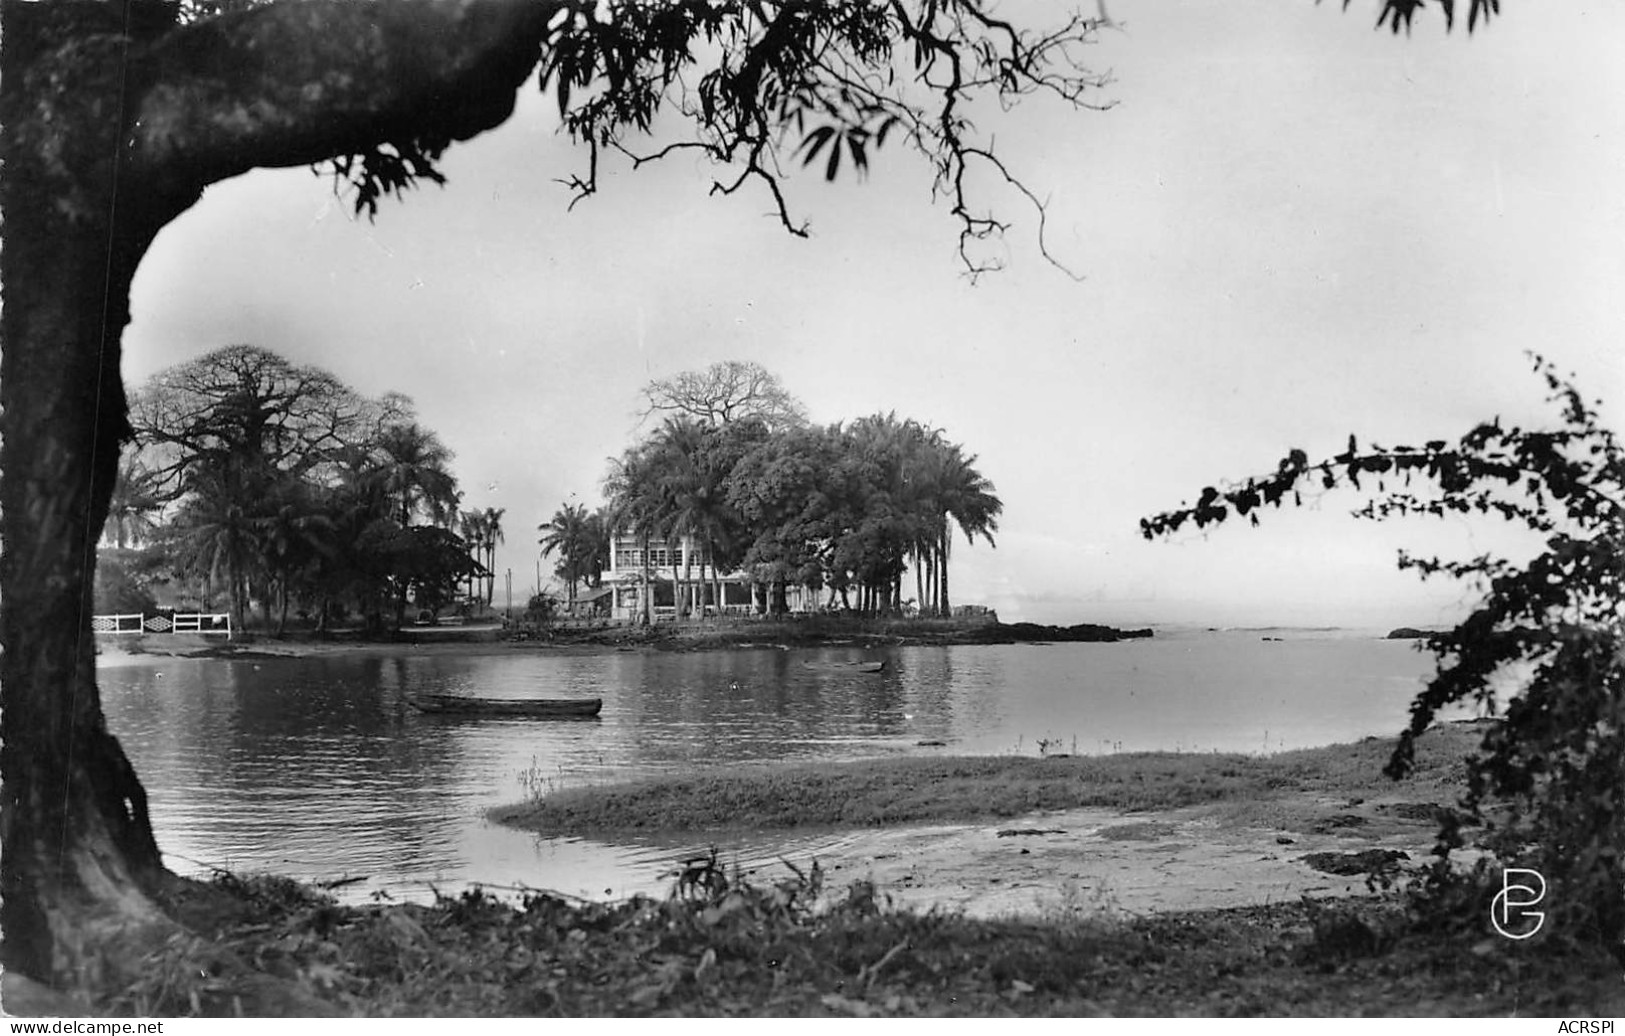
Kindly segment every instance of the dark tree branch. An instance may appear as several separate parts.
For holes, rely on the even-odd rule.
[[[391,0],[387,3],[304,0],[273,3],[181,27],[133,55],[133,94],[125,160],[131,174],[157,184],[204,185],[258,167],[296,166],[377,153],[380,141],[392,142],[401,168],[389,171],[409,179],[433,175],[431,162],[447,145],[497,126],[512,113],[515,92],[538,62],[549,18],[569,5],[545,0]]]
[[[973,277],[997,265],[975,257],[971,245],[1000,236],[1009,224],[977,213],[965,175],[967,164],[994,156],[993,143],[974,133],[966,113],[971,101],[987,97],[1006,107],[1022,97],[1043,92],[1077,108],[1109,108],[1089,100],[1110,78],[1084,70],[1078,54],[1109,21],[1072,12],[1047,31],[1022,30],[990,13],[980,0],[893,0],[885,4],[818,4],[796,0],[615,6],[605,21],[578,18],[571,34],[556,37],[543,65],[544,87],[556,91],[567,132],[590,147],[588,172],[568,182],[578,199],[596,191],[598,147],[609,146],[639,164],[683,150],[698,150],[734,172],[715,181],[711,193],[731,194],[754,182],[766,187],[782,227],[803,236],[808,227],[792,215],[778,161],[786,152],[822,162],[826,179],[835,179],[844,161],[860,175],[894,128],[931,165],[935,196],[946,198],[961,227],[961,261]],[[635,150],[624,143],[628,133],[649,133],[655,113],[664,106],[685,117],[684,139]],[[1040,235],[1045,229],[1044,205],[1010,168],[993,158],[999,176],[1039,212]],[[722,50],[708,66],[701,66],[707,52],[672,46],[650,47],[648,41],[703,36]],[[1047,240],[1039,251],[1054,262]],[[704,67],[692,83],[684,73]]]

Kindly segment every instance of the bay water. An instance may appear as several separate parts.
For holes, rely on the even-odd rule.
[[[500,889],[541,888],[598,899],[666,891],[675,864],[712,844],[703,833],[671,841],[618,844],[537,836],[488,822],[486,810],[553,789],[716,767],[913,754],[1100,754],[1149,750],[1266,753],[1396,733],[1432,665],[1430,656],[1372,630],[1177,630],[1123,643],[870,648],[847,645],[792,650],[772,647],[688,653],[608,651],[594,655],[506,649],[467,654],[333,655],[280,659],[165,659],[98,670],[108,720],[148,790],[155,832],[172,868],[184,872],[274,872],[316,882],[343,882],[341,898],[426,898],[480,884]],[[601,717],[574,721],[420,714],[407,701],[415,692],[602,697]],[[827,832],[793,837],[733,835],[719,844],[725,858],[748,865],[808,856],[841,844],[847,835]],[[880,673],[842,671],[826,662],[884,660]]]

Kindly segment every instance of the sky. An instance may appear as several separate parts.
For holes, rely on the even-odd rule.
[[[521,603],[536,584],[538,527],[566,501],[598,505],[609,460],[640,436],[640,391],[650,380],[736,358],[767,366],[821,424],[889,411],[939,428],[970,452],[1005,504],[995,547],[955,545],[954,602],[992,605],[1006,622],[1389,627],[1453,622],[1473,601],[1472,589],[1397,571],[1397,549],[1456,557],[1531,550],[1528,539],[1464,520],[1369,523],[1348,516],[1363,499],[1339,493],[1267,516],[1261,529],[1230,525],[1146,543],[1137,521],[1195,498],[1204,486],[1271,470],[1290,447],[1336,454],[1352,434],[1386,444],[1455,438],[1492,415],[1528,427],[1556,421],[1525,353],[1535,349],[1575,376],[1615,429],[1625,396],[1625,65],[1617,61],[1625,4],[1509,2],[1486,31],[1446,33],[1436,11],[1421,15],[1410,38],[1372,30],[1377,3],[1110,1],[1111,19],[1086,63],[1112,76],[1103,113],[1038,102],[978,117],[1007,163],[1048,206],[1049,249],[1078,279],[1045,262],[1021,197],[988,181],[981,197],[1014,224],[1001,249],[1006,269],[971,282],[956,259],[956,226],[919,159],[892,145],[874,156],[868,178],[790,175],[786,195],[812,238],[786,235],[762,193],[709,197],[716,170],[685,156],[639,169],[604,169],[600,194],[575,206],[559,180],[583,170],[584,156],[559,135],[552,102],[527,89],[512,120],[445,155],[446,187],[415,190],[368,221],[310,169],[260,171],[217,185],[159,236],[136,277],[122,368],[130,386],[224,344],[248,343],[324,367],[369,396],[402,391],[453,452],[466,508],[505,508],[496,597]],[[1042,3],[1012,8],[1042,18]]]

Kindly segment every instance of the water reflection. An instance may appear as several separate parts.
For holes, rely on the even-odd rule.
[[[1035,751],[1038,741],[1081,752],[1166,748],[1268,751],[1397,730],[1426,664],[1404,645],[1369,641],[1308,640],[1260,645],[1254,637],[1208,637],[1109,645],[733,651],[686,654],[616,652],[571,656],[517,651],[479,656],[335,657],[259,661],[181,660],[100,671],[108,717],[148,788],[159,841],[179,869],[273,870],[313,879],[366,876],[351,892],[418,896],[472,882],[550,887],[584,896],[662,890],[672,860],[693,845],[608,846],[577,840],[544,840],[486,823],[481,814],[535,789],[684,771],[700,766],[938,751],[917,743],[938,740],[961,752]],[[524,718],[419,714],[405,699],[419,690],[499,696],[600,696],[605,702],[598,721],[548,722]],[[723,847],[746,858],[770,860],[783,850],[815,851],[827,835],[791,845],[745,838]],[[865,674],[806,663],[883,658],[883,672]]]

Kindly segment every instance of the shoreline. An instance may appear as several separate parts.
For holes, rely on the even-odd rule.
[[[265,634],[249,634],[223,642],[218,635],[174,634],[107,636],[96,641],[98,666],[142,665],[169,658],[206,658],[249,660],[347,655],[364,657],[409,654],[501,654],[511,652],[569,655],[600,654],[615,651],[688,651],[850,647],[941,646],[989,644],[1110,643],[1154,637],[1151,628],[1126,630],[1100,625],[1047,626],[1029,623],[1006,624],[982,619],[958,620],[926,619],[865,620],[815,615],[804,619],[653,626],[557,627],[538,635],[494,624],[407,628],[394,639],[364,639],[350,632],[319,639],[303,632],[280,638]]]

